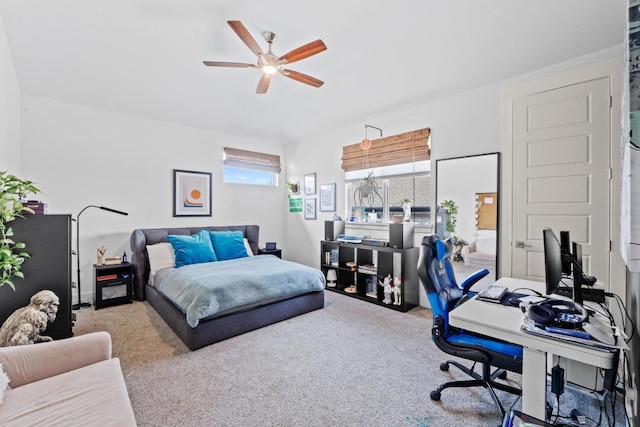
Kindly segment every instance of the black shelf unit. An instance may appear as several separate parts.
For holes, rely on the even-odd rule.
[[[98,266],[94,264],[94,306],[96,310],[102,308],[132,302],[133,278],[133,265],[127,262],[124,263]]]
[[[72,248],[71,243],[72,231],[71,226],[72,220],[69,214],[48,214],[46,215],[26,215],[22,218],[17,218],[9,224],[14,233],[13,240],[17,242],[23,242],[26,246],[25,251],[31,255],[24,262],[21,269],[24,275],[24,279],[14,278],[15,291],[7,285],[0,288],[0,325],[4,322],[14,311],[29,304],[31,296],[40,291],[47,289],[53,291],[60,299],[56,320],[52,323],[40,334],[57,339],[67,338],[73,336],[72,289],[71,267]]]
[[[326,289],[335,292],[402,312],[406,312],[419,305],[419,299],[417,265],[419,254],[419,248],[407,248],[403,249],[323,240],[321,244],[321,269],[325,277],[330,269],[336,270],[337,278],[335,287],[326,286]],[[380,284],[388,274],[393,279],[400,276],[400,304],[390,303],[385,303],[384,288]],[[337,251],[337,255],[332,262],[330,254],[332,250]],[[353,267],[347,266],[347,262],[357,264]],[[375,269],[367,268],[367,266],[375,265]],[[346,291],[352,289],[355,285],[355,292]]]

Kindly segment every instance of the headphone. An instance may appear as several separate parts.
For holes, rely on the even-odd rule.
[[[536,325],[543,326],[556,326],[567,329],[574,329],[581,328],[583,323],[587,321],[588,317],[588,313],[582,305],[568,300],[553,299],[534,304],[527,306],[527,313],[529,317]]]

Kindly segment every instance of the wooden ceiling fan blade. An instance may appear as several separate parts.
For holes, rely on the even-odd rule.
[[[266,93],[269,87],[271,80],[271,75],[265,74],[263,74],[259,81],[256,92],[258,94],[262,94]]]
[[[293,70],[285,69],[281,71],[283,75],[297,81],[316,87],[323,86],[324,82],[320,80],[306,74],[295,71]]]
[[[246,63],[230,62],[208,61],[203,61],[203,64],[207,66],[229,67],[246,68],[254,68],[257,67],[253,64]]]
[[[319,53],[327,49],[326,46],[322,40],[319,39],[309,43],[291,51],[280,57],[279,60],[284,60],[288,63],[292,63],[306,58]]]
[[[232,20],[227,22],[233,30],[240,38],[251,50],[255,55],[260,56],[264,54],[264,53],[256,41],[251,35],[244,25],[240,21]]]

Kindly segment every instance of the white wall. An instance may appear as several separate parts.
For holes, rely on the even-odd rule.
[[[438,100],[366,119],[366,123],[383,129],[384,137],[426,127],[431,129],[431,150],[432,170],[437,159],[502,151],[502,106],[502,91],[515,84],[539,78],[601,61],[607,58],[621,56],[622,51],[622,47],[610,49],[562,63],[545,69],[533,71],[525,75]],[[289,145],[287,149],[287,174],[292,178],[298,179],[307,173],[316,172],[319,182],[336,182],[338,191],[338,215],[344,215],[344,175],[340,167],[342,146],[355,143],[362,139],[362,129],[365,123],[353,123],[348,125],[338,126],[312,140]],[[324,237],[323,221],[331,218],[330,214],[319,214],[317,221],[305,221],[300,214],[287,213],[287,240],[285,245],[290,251],[292,260],[312,266],[318,266],[320,261],[319,241]],[[421,305],[428,305],[426,298],[421,293]],[[431,185],[437,185],[434,179]]]
[[[0,171],[8,171],[20,177],[20,90],[6,34],[4,23],[0,15]]]
[[[107,249],[107,256],[118,256],[129,250],[129,237],[134,228],[197,226],[237,224],[259,224],[261,241],[284,241],[284,207],[286,203],[285,186],[273,187],[226,184],[222,182],[222,152],[225,145],[280,155],[284,162],[284,146],[278,142],[259,140],[243,140],[230,135],[132,116],[126,114],[43,98],[24,95],[22,121],[22,174],[37,182],[42,191],[41,199],[49,205],[49,213],[70,213],[75,217],[87,205],[94,204],[128,212],[126,217],[96,209],[89,209],[80,216],[81,277],[83,302],[92,295],[92,264],[96,262],[96,249],[103,244]],[[172,217],[172,169],[213,172],[213,217]]]

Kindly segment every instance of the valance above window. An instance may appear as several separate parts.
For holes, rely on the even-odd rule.
[[[232,148],[228,147],[224,147],[224,165],[234,167],[245,169],[265,171],[276,173],[281,173],[281,165],[280,156]]]
[[[343,147],[342,168],[345,172],[385,166],[416,162],[430,159],[429,142],[430,129],[426,128],[396,135],[371,140],[371,147],[367,150],[363,150],[359,143],[346,146]]]

